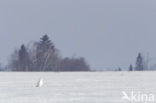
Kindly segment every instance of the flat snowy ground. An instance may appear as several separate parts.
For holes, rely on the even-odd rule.
[[[122,95],[122,91],[130,92],[131,91],[140,91],[143,93],[151,93],[156,94],[156,72],[85,72],[75,72],[57,73],[48,72],[50,73],[36,72],[29,73],[18,72],[20,73],[14,72],[1,72],[0,75],[0,103],[130,103],[121,99]],[[35,87],[37,82],[39,78],[43,78],[44,79],[44,83],[43,87],[39,88]]]

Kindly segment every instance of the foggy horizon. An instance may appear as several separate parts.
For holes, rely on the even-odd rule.
[[[155,8],[156,1],[152,0],[151,1],[141,0],[136,1],[134,0],[127,1],[121,0],[116,1],[114,0],[76,0],[78,1],[68,0],[65,1],[61,0],[44,0],[46,1],[38,0],[33,1],[29,0],[25,1],[17,0],[12,1],[6,0],[0,0],[0,11],[1,15],[0,20],[1,24],[0,25],[1,30],[0,33],[0,45],[1,49],[0,58],[0,63],[7,64],[10,56],[16,48],[19,48],[21,44],[27,44],[32,41],[37,41],[46,33],[50,38],[54,44],[55,44],[56,48],[60,50],[60,54],[64,57],[69,56],[84,57],[92,69],[117,69],[119,66],[123,69],[128,69],[129,65],[131,64],[135,65],[136,58],[139,52],[143,53],[144,57],[149,56],[151,62],[156,64],[156,48],[152,46],[156,43],[156,29],[155,31],[156,23],[156,15]]]

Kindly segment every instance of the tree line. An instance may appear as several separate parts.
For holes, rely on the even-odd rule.
[[[86,58],[80,57],[79,58],[73,57],[64,57],[66,58],[61,57],[58,48],[57,50],[54,44],[50,39],[48,35],[43,35],[45,36],[41,37],[40,41],[36,42],[33,43],[32,46],[28,47],[23,44],[21,45],[20,49],[15,50],[11,56],[11,58],[9,62],[8,68],[12,71],[89,71],[90,69],[90,68],[85,59]]]
[[[149,64],[149,61],[145,59],[145,57],[140,53],[139,52],[137,57],[136,58],[136,62],[134,67],[131,63],[128,69],[128,71],[145,71],[154,70],[155,69],[155,65],[154,67],[149,67],[148,62]],[[116,71],[122,71],[122,70],[119,66],[119,69]],[[148,59],[148,58],[147,57],[147,59]]]
[[[50,40],[49,36],[45,34],[45,35],[41,37],[39,41],[35,42],[32,43],[31,46],[29,45],[22,44],[19,49],[16,49],[12,54],[9,61],[8,65],[5,67],[3,67],[0,63],[0,70],[6,71],[91,71],[89,64],[86,62],[85,58],[81,57],[61,57],[59,50],[55,47],[54,43]],[[137,55],[135,66],[134,67],[131,63],[127,70],[130,71],[139,71],[154,70],[154,69],[156,66],[156,65],[151,68],[148,67],[148,60],[145,60],[145,59],[141,53],[138,53],[138,57]],[[126,70],[119,67],[118,69],[111,69],[111,71],[119,71]],[[108,71],[110,70],[108,69],[103,69]]]

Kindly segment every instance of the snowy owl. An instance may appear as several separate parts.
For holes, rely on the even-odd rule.
[[[43,85],[43,79],[40,79],[37,83],[36,87],[42,87]]]

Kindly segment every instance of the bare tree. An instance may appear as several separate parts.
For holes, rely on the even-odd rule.
[[[59,63],[59,57],[57,52],[58,52],[55,48],[52,42],[50,41],[48,36],[46,35],[44,35],[41,39],[41,41],[34,44],[34,48],[35,48],[33,52],[33,57],[32,59],[34,67],[35,70],[44,71],[56,71],[58,70],[58,66],[57,66]]]
[[[90,70],[89,66],[86,62],[84,58],[67,58],[69,57],[65,58],[61,61],[61,71],[89,71]]]

